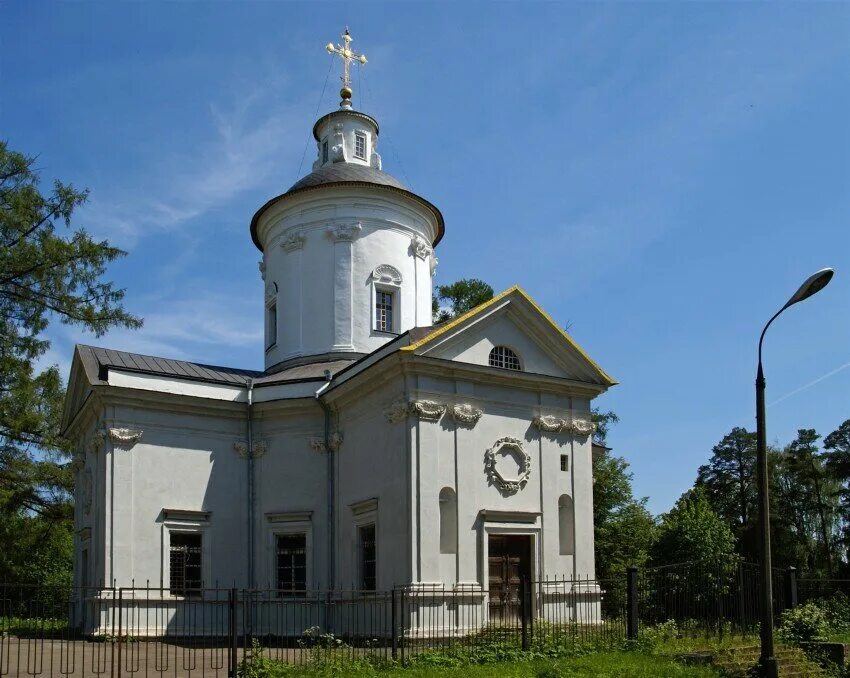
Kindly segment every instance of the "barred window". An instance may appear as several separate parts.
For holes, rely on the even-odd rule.
[[[170,590],[173,595],[199,595],[202,584],[202,558],[201,535],[190,533],[170,533]]]
[[[509,348],[504,346],[496,346],[490,351],[489,358],[489,365],[493,367],[514,370],[521,370],[520,360],[515,352]]]
[[[304,594],[306,587],[306,534],[302,533],[278,535],[276,539],[277,565],[277,587],[282,595],[289,595]]]
[[[322,164],[327,163],[329,158],[329,144],[327,139],[322,142]]]
[[[560,465],[561,471],[565,472],[569,471],[569,460],[568,455],[561,455],[560,460]]]
[[[366,156],[366,135],[359,133],[355,133],[355,157],[365,160]]]
[[[393,293],[376,290],[375,329],[379,331],[388,332],[393,332]]]
[[[358,527],[358,539],[360,566],[360,586],[361,590],[372,591],[376,590],[376,546],[375,523]]]

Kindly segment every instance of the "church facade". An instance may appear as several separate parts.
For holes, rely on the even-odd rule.
[[[378,121],[351,108],[351,89],[345,84],[339,109],[321,117],[313,127],[317,152],[311,173],[261,207],[250,222],[250,234],[262,255],[265,343],[264,371],[211,366],[80,345],[75,348],[64,416],[65,435],[76,444],[75,577],[78,586],[145,584],[176,600],[206,586],[274,589],[295,596],[304,591],[383,591],[398,586],[424,590],[463,590],[486,607],[488,596],[509,595],[519,576],[540,581],[548,576],[594,579],[591,401],[615,383],[519,286],[449,322],[432,326],[431,299],[437,247],[446,229],[439,209],[381,169]]]

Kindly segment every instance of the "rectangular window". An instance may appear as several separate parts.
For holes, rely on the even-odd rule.
[[[276,344],[277,332],[277,312],[276,303],[268,306],[268,335],[266,349],[270,348]]]
[[[366,135],[359,133],[355,133],[355,157],[366,160]]]
[[[560,459],[560,463],[561,471],[565,471],[563,472],[569,471],[569,462],[568,455],[561,455]]]
[[[376,330],[386,332],[393,332],[393,294],[389,292],[385,292],[380,290],[376,290],[376,309],[375,326]]]
[[[199,595],[202,584],[202,575],[201,566],[202,562],[201,535],[190,533],[170,533],[170,590],[173,595]]]
[[[322,164],[327,163],[329,158],[329,150],[328,141],[327,139],[322,142]]]
[[[304,595],[306,588],[306,534],[302,533],[293,534],[277,535],[276,540],[277,568],[277,587],[281,594],[290,596],[298,594]]]
[[[376,544],[375,523],[358,527],[358,542],[360,566],[360,586],[361,590],[372,591],[376,590]]]

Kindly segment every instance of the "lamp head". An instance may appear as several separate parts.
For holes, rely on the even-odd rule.
[[[788,301],[783,308],[787,308],[792,305],[804,300],[820,291],[829,283],[834,274],[833,268],[825,268],[818,271],[805,280],[796,292]]]

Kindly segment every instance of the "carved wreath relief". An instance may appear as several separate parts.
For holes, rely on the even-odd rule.
[[[506,494],[514,494],[523,488],[529,480],[531,468],[531,457],[524,449],[520,440],[512,437],[502,437],[485,454],[485,466],[490,483],[494,485],[502,492]]]

